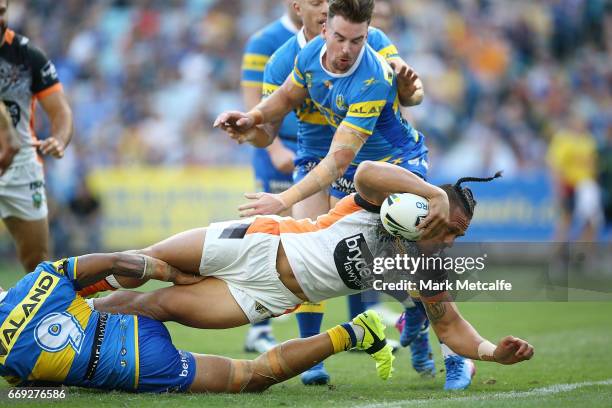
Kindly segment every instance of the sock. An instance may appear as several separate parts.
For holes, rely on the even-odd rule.
[[[108,291],[112,291],[117,290],[112,286],[105,280],[100,281],[82,289],[77,293],[82,297],[86,297],[91,296],[99,292]]]
[[[309,303],[303,303],[295,312],[299,327],[300,337],[303,338],[311,337],[320,333],[324,309],[324,303]]]
[[[351,349],[356,346],[358,342],[363,340],[364,333],[364,329],[361,327],[352,323],[346,323],[327,330],[327,333],[330,337],[334,350],[334,354]]]
[[[254,323],[250,326],[255,327],[269,327],[270,325],[270,319],[267,319],[257,323]]]
[[[373,306],[379,303],[379,299],[378,292],[372,290],[365,292],[351,295],[347,296],[349,312],[349,318],[352,319],[369,309]]]
[[[349,320],[354,318],[361,313],[365,312],[366,308],[364,303],[362,300],[362,295],[359,293],[347,296],[349,313]]]
[[[452,351],[447,345],[441,342],[440,341],[441,352],[443,356],[444,360],[445,359],[451,356],[457,356],[457,354]]]

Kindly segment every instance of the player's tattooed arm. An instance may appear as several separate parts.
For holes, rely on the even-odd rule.
[[[439,295],[434,299],[422,299],[424,307],[438,338],[456,353],[469,358],[500,363],[505,365],[512,364],[531,359],[534,354],[534,348],[526,341],[513,336],[506,336],[496,345],[483,338],[471,324],[461,316],[455,304],[449,294],[446,292]]]
[[[77,281],[82,288],[95,283],[105,278],[110,275],[120,276],[138,279],[145,281],[149,279],[171,282],[178,284],[188,284],[200,281],[202,277],[184,273],[163,261],[144,255],[133,252],[117,252],[119,253],[101,254],[91,254],[78,257],[76,276]]]
[[[355,177],[356,188],[360,195],[365,199],[376,205],[381,205],[390,194],[406,192],[416,194],[426,198],[431,201],[443,198],[448,204],[448,198],[443,190],[436,186],[428,183],[413,173],[398,166],[389,163],[369,161],[364,161],[358,167]]]
[[[427,315],[431,323],[436,323],[442,319],[446,313],[446,302],[424,302],[423,304],[426,310]]]

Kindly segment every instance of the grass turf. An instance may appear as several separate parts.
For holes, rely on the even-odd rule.
[[[397,355],[395,375],[385,383],[376,377],[372,360],[366,354],[346,353],[335,356],[326,361],[326,366],[332,377],[332,385],[321,387],[304,387],[297,378],[276,386],[259,395],[145,395],[70,388],[66,401],[19,401],[6,399],[6,390],[0,393],[0,406],[42,406],[133,407],[201,406],[214,407],[238,406],[243,407],[280,406],[285,407],[316,407],[333,405],[337,407],[391,407],[410,406],[445,407],[450,405],[460,407],[503,406],[516,407],[571,406],[612,407],[612,383],[587,385],[561,392],[555,385],[602,381],[612,379],[612,360],[609,349],[612,338],[612,303],[465,303],[458,305],[465,317],[487,338],[495,340],[509,334],[528,339],[536,347],[536,356],[532,361],[514,366],[502,366],[495,364],[477,362],[477,373],[470,390],[448,394],[442,391],[444,380],[443,366],[438,347],[434,345],[434,352],[439,373],[434,380],[420,378],[411,368],[409,351],[403,348]],[[253,358],[252,354],[241,353],[247,327],[221,331],[189,329],[170,322],[169,327],[177,347],[200,353],[217,354],[238,358]],[[346,302],[342,297],[328,302],[323,327],[328,328],[347,319]],[[274,333],[280,341],[298,336],[295,318],[290,317],[273,322]],[[8,265],[0,265],[0,284],[7,289],[21,277],[19,268]],[[392,339],[399,336],[391,327],[387,332]],[[0,379],[0,389],[8,387]]]

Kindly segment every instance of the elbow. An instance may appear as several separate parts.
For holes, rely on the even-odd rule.
[[[360,163],[357,168],[355,175],[355,181],[359,180],[360,184],[368,184],[368,181],[375,172],[376,163],[372,161],[367,160]]]
[[[342,149],[344,150],[339,150],[333,153],[333,161],[335,166],[336,176],[339,177],[344,174],[355,157],[355,155],[351,150]]]

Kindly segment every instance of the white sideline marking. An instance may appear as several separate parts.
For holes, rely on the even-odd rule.
[[[468,396],[452,398],[453,397],[438,399],[410,399],[363,405],[356,406],[355,408],[387,408],[413,406],[435,403],[471,401],[481,401],[495,399],[508,399],[534,397],[572,391],[579,388],[602,385],[612,385],[612,378],[607,380],[566,384],[556,384],[549,386],[534,389],[527,391],[515,391],[492,393],[484,393],[481,395]]]

